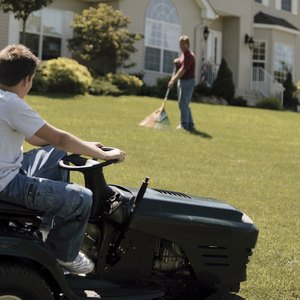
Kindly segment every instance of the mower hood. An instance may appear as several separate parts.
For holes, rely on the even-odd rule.
[[[177,192],[157,189],[148,189],[145,195],[142,203],[138,211],[143,217],[159,217],[175,219],[190,223],[200,222],[210,224],[228,226],[237,224],[234,223],[250,224],[254,223],[248,218],[246,223],[242,220],[245,220],[243,212],[224,202],[211,198],[199,197]]]

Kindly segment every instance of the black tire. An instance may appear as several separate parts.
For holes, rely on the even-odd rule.
[[[232,294],[228,292],[216,292],[218,293],[214,293],[209,296],[204,299],[206,300],[245,300],[245,299],[235,294]]]
[[[36,300],[54,300],[54,297],[52,293],[50,288],[42,277],[36,272],[30,268],[26,266],[20,264],[10,263],[0,263],[0,299]]]

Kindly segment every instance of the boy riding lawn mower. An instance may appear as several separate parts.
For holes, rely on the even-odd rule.
[[[256,227],[248,216],[234,207],[219,201],[166,190],[147,188],[148,178],[144,180],[139,190],[119,185],[107,185],[102,170],[115,161],[100,162],[75,155],[69,155],[59,162],[62,168],[83,173],[86,187],[93,191],[93,206],[82,249],[95,263],[95,269],[93,273],[83,276],[66,273],[58,264],[55,257],[44,245],[42,232],[40,227],[43,213],[5,202],[0,200],[0,300],[47,300],[62,299],[75,300],[90,299],[135,300],[179,297],[179,299],[203,299],[204,295],[217,291],[238,292],[240,283],[246,280],[246,267],[256,243],[258,232]],[[106,202],[114,194],[117,205]]]

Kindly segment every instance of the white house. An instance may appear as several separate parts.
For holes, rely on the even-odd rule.
[[[223,57],[232,71],[237,94],[250,99],[256,96],[271,96],[281,97],[282,87],[279,81],[284,80],[287,72],[291,72],[295,83],[300,79],[300,53],[296,51],[300,44],[299,30],[300,26],[299,9],[299,0],[122,0],[96,0],[92,1],[84,0],[56,0],[49,6],[39,11],[34,12],[29,18],[27,24],[27,40],[32,50],[43,60],[59,56],[70,56],[67,46],[67,41],[73,34],[70,24],[74,16],[86,8],[97,5],[102,2],[109,4],[131,18],[130,31],[144,35],[144,39],[136,43],[137,52],[132,55],[131,60],[136,64],[129,72],[144,73],[144,81],[150,85],[155,84],[157,78],[169,75],[173,70],[172,61],[179,53],[178,38],[182,33],[188,35],[197,60],[196,73],[196,79],[198,83],[204,78],[210,83],[213,79]],[[0,47],[20,41],[21,24],[14,17],[11,13],[0,13]]]

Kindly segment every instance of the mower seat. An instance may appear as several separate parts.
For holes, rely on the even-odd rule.
[[[40,211],[36,210],[32,210],[24,206],[7,202],[0,199],[0,219],[8,221],[12,221],[27,222],[33,224],[34,228],[36,228],[40,226],[42,222],[41,216],[42,217],[43,216],[45,212]]]
[[[16,204],[7,202],[0,199],[0,215],[5,215],[3,214],[12,215],[18,216],[16,215],[25,216],[40,216],[44,215],[44,212],[36,210],[33,210],[21,205]]]

